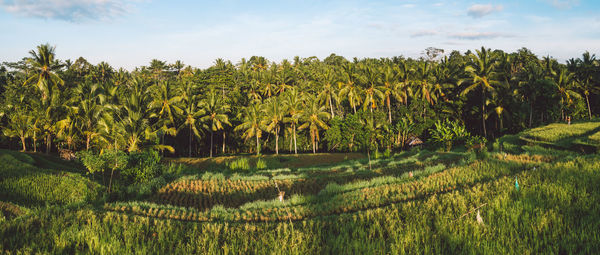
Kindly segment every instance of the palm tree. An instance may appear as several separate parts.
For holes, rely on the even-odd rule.
[[[205,115],[199,118],[200,123],[203,123],[204,127],[209,130],[211,135],[210,152],[210,158],[213,154],[213,136],[215,131],[223,130],[223,125],[231,125],[227,113],[231,112],[230,111],[230,107],[224,101],[222,97],[218,97],[215,91],[211,90],[207,95],[206,99],[200,102],[200,105]]]
[[[385,99],[385,103],[388,109],[388,121],[392,124],[391,105],[391,96],[397,99],[401,99],[397,101],[403,102],[403,98],[400,93],[399,85],[402,84],[399,82],[398,73],[390,66],[386,66],[383,74],[383,78],[382,85],[378,89],[383,92]]]
[[[589,98],[590,93],[592,93],[596,90],[595,85],[593,81],[593,77],[598,67],[598,63],[594,54],[590,54],[589,52],[585,52],[580,60],[579,58],[575,60],[571,59],[566,62],[570,70],[575,73],[576,83],[585,96],[588,110],[589,117],[591,120],[592,115],[590,103]]]
[[[94,125],[101,119],[104,109],[104,104],[106,100],[102,87],[97,84],[92,84],[88,82],[78,84],[74,91],[73,97],[69,100],[72,105],[70,108],[75,112],[75,119],[78,123],[80,132],[85,136],[86,144],[86,150],[90,149],[91,142],[98,133]]]
[[[192,133],[198,138],[200,138],[200,131],[197,126],[197,121],[201,116],[205,115],[204,109],[200,107],[200,104],[198,100],[198,95],[195,94],[196,87],[194,83],[188,81],[184,83],[183,91],[182,96],[182,107],[184,122],[180,125],[179,130],[183,128],[189,128],[189,147],[188,156],[191,157],[192,147]]]
[[[307,104],[301,116],[301,121],[304,123],[297,128],[301,130],[308,128],[310,134],[312,145],[313,153],[316,153],[317,147],[317,142],[320,140],[319,131],[321,129],[327,130],[329,128],[324,120],[330,118],[330,116],[327,112],[325,106],[321,106],[316,98],[310,95],[307,99]]]
[[[301,116],[303,112],[303,97],[301,93],[296,89],[293,89],[284,94],[283,95],[283,101],[285,105],[286,116],[283,120],[284,123],[289,123],[292,135],[294,147],[294,153],[297,154],[297,145],[296,132],[299,121]]]
[[[481,97],[482,101],[481,108],[483,133],[486,138],[487,134],[485,119],[486,113],[485,107],[486,97],[486,92],[490,92],[494,90],[494,87],[500,83],[495,78],[496,76],[495,67],[497,63],[490,53],[490,50],[482,47],[481,50],[477,50],[477,55],[470,53],[469,57],[471,61],[465,68],[465,70],[469,76],[469,86],[464,89],[461,93],[461,95],[465,95],[479,87],[481,90]]]
[[[404,60],[401,60],[398,66],[398,75],[399,83],[396,84],[394,90],[399,94],[397,99],[402,103],[404,103],[407,107],[408,103],[408,97],[412,95],[412,90],[410,85],[411,81],[411,75],[414,71],[411,67],[410,69],[408,62]]]
[[[37,47],[37,52],[33,50],[29,52],[32,57],[27,58],[27,62],[32,66],[35,71],[25,82],[24,85],[29,84],[35,81],[37,89],[42,93],[42,100],[45,104],[52,95],[53,90],[59,85],[64,85],[64,81],[55,73],[63,66],[55,59],[55,47],[53,47],[48,44],[43,44],[38,46]]]
[[[431,68],[432,64],[429,62],[423,62],[418,66],[418,70],[416,73],[416,80],[415,80],[417,88],[417,92],[421,97],[423,101],[432,105],[437,102],[437,92],[439,92],[439,88],[435,86],[432,81],[432,77]]]
[[[149,121],[151,112],[146,107],[150,100],[149,95],[145,94],[146,88],[146,83],[139,77],[135,77],[131,82],[127,97],[125,97],[120,110],[117,114],[119,124],[122,128],[127,145],[127,150],[130,152],[139,151],[144,140],[153,133]]]
[[[265,131],[273,133],[275,136],[275,148],[276,154],[278,154],[279,144],[279,135],[281,124],[283,121],[284,111],[283,106],[278,95],[277,97],[273,97],[268,99],[263,106],[263,116],[264,118],[261,125],[265,127]]]
[[[26,138],[28,138],[30,133],[29,130],[31,126],[33,120],[32,116],[28,115],[28,110],[21,107],[15,107],[11,112],[8,117],[7,126],[3,128],[3,132],[5,136],[12,137],[19,137],[22,145],[22,152],[26,151]]]
[[[244,131],[243,136],[246,142],[249,138],[256,137],[256,154],[259,155],[260,153],[260,144],[259,139],[261,138],[264,127],[261,122],[262,118],[262,112],[259,104],[255,103],[244,108],[244,112],[243,116],[242,123],[235,128],[235,131]]]
[[[356,113],[356,105],[361,102],[360,97],[361,92],[359,88],[356,83],[356,71],[353,64],[348,63],[343,66],[344,70],[342,73],[342,81],[337,84],[341,87],[339,91],[339,97],[343,99],[343,98],[347,99],[350,105],[353,109],[354,113]]]
[[[366,86],[365,90],[363,91],[365,95],[365,99],[363,101],[363,109],[370,108],[371,114],[373,111],[373,109],[377,108],[377,102],[384,99],[384,93],[379,90],[379,87],[381,83],[381,78],[378,71],[375,67],[370,64],[363,64],[362,69],[363,73],[359,77],[359,81]]]
[[[181,115],[183,112],[179,105],[183,99],[179,94],[178,96],[170,81],[162,81],[151,88],[152,92],[152,99],[148,106],[152,110],[158,111],[155,115],[159,120],[161,135],[162,143],[165,144],[164,137],[165,133],[175,137],[177,132],[173,125],[175,125],[174,115]]]
[[[565,105],[569,105],[572,104],[572,98],[581,98],[581,96],[571,88],[574,86],[574,73],[570,73],[567,69],[563,68],[555,75],[553,80],[560,97],[561,109],[561,118],[563,121],[566,117],[564,111]]]
[[[323,103],[330,108],[330,113],[332,118],[335,117],[334,110],[334,103],[338,101],[338,95],[335,87],[336,79],[333,69],[324,65],[318,74],[320,73],[319,80],[322,86],[321,91],[318,95],[318,98],[321,103]]]
[[[259,77],[263,86],[262,91],[262,95],[268,98],[276,94],[277,90],[277,85],[275,84],[273,71],[267,71],[259,73]]]

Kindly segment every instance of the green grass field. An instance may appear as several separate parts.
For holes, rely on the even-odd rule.
[[[212,159],[172,159],[168,164],[185,163],[170,172],[158,189],[147,196],[113,201],[100,198],[102,186],[80,173],[79,165],[50,158],[7,151],[0,151],[0,179],[0,250],[12,253],[191,254],[488,254],[545,254],[596,253],[600,248],[600,156],[596,153],[581,153],[572,147],[583,138],[593,141],[597,139],[600,122],[572,124],[573,129],[555,124],[498,139],[490,152],[413,150],[370,161],[357,154],[339,155],[322,154],[282,160],[273,156],[267,156],[265,169],[231,170],[231,162],[240,158]],[[277,198],[280,191],[285,192],[283,203]]]

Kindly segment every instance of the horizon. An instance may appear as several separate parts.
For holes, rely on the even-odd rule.
[[[418,59],[427,47],[442,48],[446,54],[458,49],[461,53],[483,47],[511,52],[525,47],[538,56],[551,56],[560,62],[579,57],[585,52],[598,53],[600,46],[600,17],[597,13],[600,3],[591,1],[557,0],[475,2],[465,1],[438,1],[433,3],[418,1],[291,1],[280,2],[268,1],[248,3],[232,0],[215,3],[199,3],[191,1],[172,2],[97,0],[82,1],[54,0],[48,1],[0,0],[0,26],[11,39],[0,43],[0,62],[16,62],[28,56],[28,52],[41,44],[48,43],[56,48],[57,58],[63,60],[83,57],[94,65],[104,61],[116,68],[122,67],[128,70],[148,65],[153,58],[170,63],[180,60],[187,65],[200,68],[209,68],[218,57],[236,63],[243,58],[262,56],[271,61],[277,62],[297,56],[304,58],[315,56],[321,60],[333,53],[346,58],[381,58],[399,56]]]

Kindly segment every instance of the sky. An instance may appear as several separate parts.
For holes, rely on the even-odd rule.
[[[195,67],[205,68],[211,66],[218,57],[235,62],[256,55],[278,62],[295,56],[324,58],[333,53],[349,58],[406,56],[419,58],[427,47],[442,48],[448,53],[454,50],[465,51],[483,47],[512,52],[525,46],[539,56],[549,55],[561,61],[578,57],[585,51],[600,55],[600,0],[530,0],[484,1],[350,0],[297,0],[259,1],[214,0],[210,1],[103,0],[0,0],[0,62],[20,60],[39,44],[48,43],[56,47],[57,58],[74,60],[82,56],[94,65],[104,60],[114,67],[130,69],[148,64],[153,58],[171,63],[178,60]]]

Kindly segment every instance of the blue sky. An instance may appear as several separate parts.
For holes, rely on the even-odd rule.
[[[0,0],[0,61],[16,61],[28,55],[28,51],[45,42],[55,45],[59,59],[75,59],[82,56],[94,64],[104,60],[116,67],[131,68],[147,64],[154,58],[169,61],[181,60],[186,64],[198,67],[208,67],[219,57],[236,63],[243,57],[258,55],[277,61],[285,58],[317,56],[322,59],[332,53],[351,58],[400,56],[419,57],[426,47],[442,47],[445,51],[475,49],[483,46],[511,51],[525,46],[540,56],[550,55],[562,61],[572,57],[578,57],[586,50],[596,54],[600,53],[600,1],[569,0],[461,1],[362,1],[358,0],[326,1],[304,0],[252,1],[219,0],[207,1],[99,0]]]

